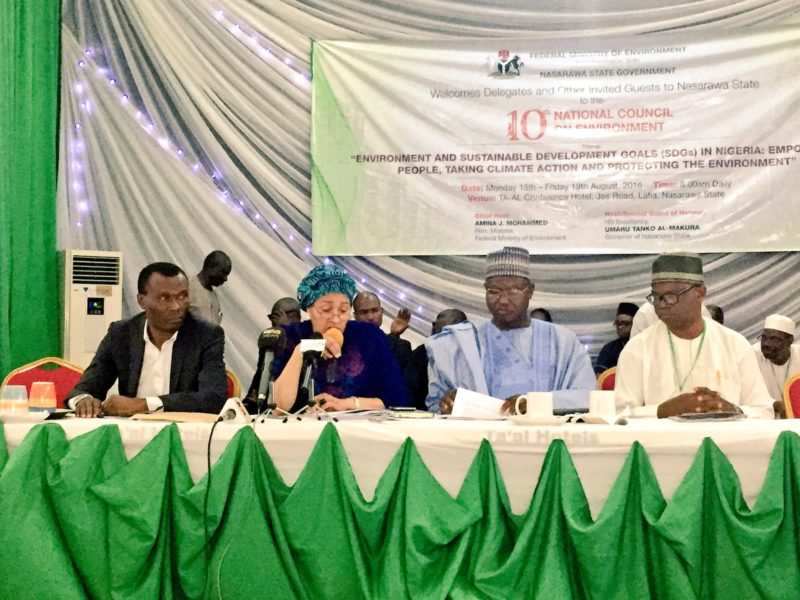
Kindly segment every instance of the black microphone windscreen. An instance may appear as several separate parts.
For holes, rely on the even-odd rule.
[[[258,342],[258,347],[260,352],[265,351],[271,351],[275,355],[282,353],[286,345],[286,333],[282,328],[278,327],[274,328],[269,328],[263,331],[259,337]]]

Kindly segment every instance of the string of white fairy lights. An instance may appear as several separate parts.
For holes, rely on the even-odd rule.
[[[89,78],[118,90],[119,104],[134,123],[150,135],[158,147],[172,159],[216,189],[219,200],[231,209],[246,217],[255,227],[284,244],[298,256],[305,255],[310,264],[335,263],[354,276],[360,287],[373,292],[400,305],[416,304],[414,311],[423,322],[427,317],[424,305],[414,300],[405,288],[387,291],[386,286],[372,284],[365,270],[358,265],[363,259],[351,257],[336,258],[315,256],[305,235],[275,217],[266,219],[252,201],[235,193],[209,157],[197,157],[187,150],[188,144],[180,143],[159,127],[144,108],[136,105],[130,94],[120,88],[119,80],[102,60],[102,48],[95,45],[84,48],[82,56],[74,62],[80,74],[72,85],[71,95],[76,115],[82,115],[72,123],[70,142],[67,146],[68,184],[69,188],[68,199],[73,198],[78,213],[73,222],[76,228],[83,228],[85,219],[90,218],[91,206],[86,179],[84,128],[89,127],[94,105],[89,92]],[[289,81],[305,91],[311,87],[307,64],[281,49],[276,50],[273,44],[253,27],[238,19],[233,18],[222,9],[214,7],[209,10],[210,17],[263,61],[272,63],[273,68]]]

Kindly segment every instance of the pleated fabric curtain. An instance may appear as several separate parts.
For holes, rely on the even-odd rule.
[[[273,301],[296,293],[297,283],[313,265],[326,259],[312,253],[310,193],[311,40],[494,38],[568,38],[611,35],[626,36],[685,29],[713,32],[735,28],[795,26],[800,22],[800,8],[795,0],[709,0],[671,4],[662,0],[554,3],[548,0],[412,0],[392,3],[367,0],[171,0],[167,3],[137,0],[63,0],[62,151],[59,187],[59,244],[64,247],[122,251],[124,256],[124,316],[136,313],[135,276],[149,261],[169,260],[196,274],[206,253],[218,248],[230,254],[234,269],[228,282],[219,289],[226,340],[226,363],[245,382],[252,376],[257,355],[256,341]],[[538,255],[533,247],[532,271],[537,289],[531,307],[548,307],[558,323],[572,328],[593,354],[614,337],[614,311],[622,299],[644,303],[652,255]],[[447,307],[461,308],[474,320],[486,319],[483,256],[330,256],[356,278],[359,288],[379,294],[388,317],[406,305],[413,313],[410,330],[403,335],[415,345],[430,332],[436,313]],[[800,255],[788,252],[713,254],[704,256],[709,286],[708,301],[723,306],[729,325],[754,340],[766,315],[775,312],[800,318]],[[398,205],[394,220],[416,207]],[[793,201],[788,193],[775,200],[790,205]]]
[[[363,496],[334,425],[326,426],[294,485],[287,485],[252,428],[241,428],[207,476],[196,484],[191,480],[177,425],[164,427],[132,460],[127,460],[117,426],[104,426],[68,441],[62,428],[54,424],[35,427],[9,458],[0,428],[0,564],[8,566],[0,577],[0,598],[258,598],[473,599],[543,598],[576,599],[796,598],[800,583],[800,435],[786,431],[777,440],[761,491],[752,508],[745,504],[736,470],[710,438],[703,441],[688,472],[668,502],[663,496],[646,451],[636,442],[628,455],[599,514],[593,519],[580,480],[564,441],[552,441],[540,472],[529,473],[538,482],[527,510],[513,514],[491,443],[483,441],[455,499],[446,493],[430,473],[411,439],[404,441],[386,468],[370,501]]]
[[[60,39],[60,0],[0,0],[0,377],[16,367],[41,357],[60,354],[60,323],[56,245],[56,204]]]

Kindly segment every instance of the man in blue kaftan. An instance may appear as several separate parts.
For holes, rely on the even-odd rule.
[[[455,389],[459,387],[504,399],[532,391],[554,391],[554,409],[587,409],[589,391],[596,388],[596,381],[589,356],[574,334],[567,328],[540,320],[532,320],[527,312],[534,288],[529,275],[529,255],[525,249],[507,247],[489,255],[485,285],[487,307],[492,317],[491,321],[477,325],[467,322],[447,327],[439,334],[426,340],[425,345],[429,358],[429,382],[427,402],[429,410],[446,414],[451,412]]]

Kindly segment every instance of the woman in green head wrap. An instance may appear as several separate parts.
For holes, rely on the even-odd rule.
[[[311,338],[314,333],[322,334],[325,340],[325,349],[313,375],[315,386],[315,401],[318,407],[330,411],[409,405],[407,391],[399,368],[383,332],[373,324],[350,321],[352,300],[356,293],[355,281],[345,272],[335,265],[317,265],[298,285],[297,297],[301,307],[307,312],[310,320],[284,327],[287,334],[287,345],[284,353],[275,360],[273,372],[277,378],[275,382],[275,401],[281,409],[295,411],[307,404],[305,393],[299,389],[302,361],[299,340]]]

